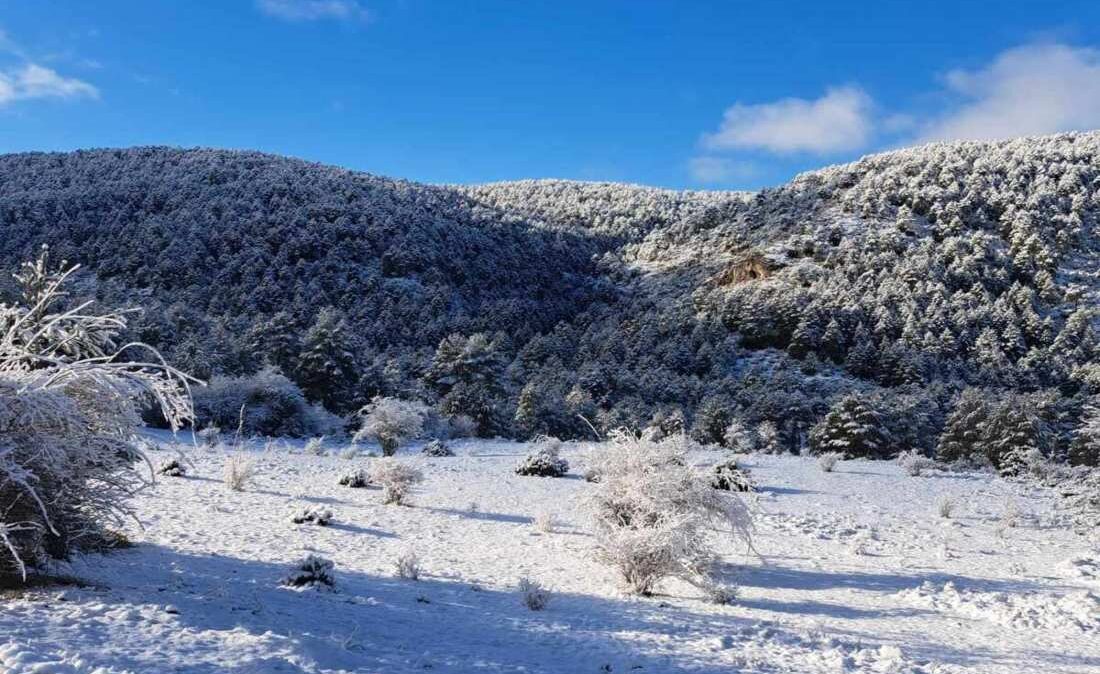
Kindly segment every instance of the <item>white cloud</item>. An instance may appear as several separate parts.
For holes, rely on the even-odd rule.
[[[18,67],[0,72],[0,105],[22,100],[49,98],[98,98],[99,92],[97,88],[87,82],[62,76],[52,69],[30,63]]]
[[[757,149],[778,153],[808,152],[821,154],[857,149],[866,145],[874,128],[872,99],[856,85],[828,89],[823,97],[813,100],[789,98],[769,103],[748,105],[739,103],[727,109],[719,131],[704,137],[704,146],[712,150]]]
[[[918,140],[994,139],[1100,127],[1100,51],[1089,48],[1076,48],[1059,44],[1045,44],[1019,47],[1003,52],[986,68],[974,71],[957,70],[946,74],[945,82],[949,91],[968,99],[960,108],[926,125]]]
[[[348,21],[357,20],[361,21],[370,18],[367,10],[359,4],[358,0],[256,0],[256,6],[264,13],[277,18],[292,21],[310,21],[326,19],[331,19]]]
[[[688,165],[689,171],[694,180],[700,183],[709,184],[721,183],[733,180],[754,178],[758,173],[757,167],[749,162],[732,160],[728,158],[711,156],[699,156],[691,159]]]

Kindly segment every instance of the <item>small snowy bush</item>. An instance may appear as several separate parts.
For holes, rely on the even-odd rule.
[[[313,456],[324,456],[325,452],[323,444],[324,440],[324,436],[310,438],[305,444],[303,450],[305,454]]]
[[[1078,468],[1064,480],[1058,489],[1063,506],[1073,519],[1075,530],[1084,535],[1091,536],[1100,541],[1100,469],[1095,468],[1088,470]]]
[[[747,492],[753,491],[753,486],[747,469],[738,466],[735,459],[730,459],[715,466],[712,482],[712,486],[716,489],[728,491]]]
[[[937,501],[936,507],[939,518],[948,519],[952,518],[956,505],[955,500],[948,496],[942,496]]]
[[[333,515],[332,511],[328,509],[307,507],[292,515],[291,522],[295,524],[311,524],[319,526],[328,526],[331,522]]]
[[[539,511],[533,519],[533,523],[536,529],[542,533],[551,534],[555,532],[556,528],[556,521],[554,515],[547,511]]]
[[[196,417],[199,424],[225,428],[239,428],[244,435],[304,437],[334,432],[340,427],[340,420],[320,406],[310,404],[299,386],[277,370],[269,367],[253,375],[238,377],[214,376],[206,386],[197,390],[195,396]]]
[[[368,486],[370,479],[367,473],[362,470],[356,470],[341,477],[337,483],[341,486],[352,488],[364,488]]]
[[[220,428],[213,426],[208,426],[200,430],[196,434],[202,446],[209,448],[214,448],[221,444],[222,440],[222,436]]]
[[[915,477],[919,476],[926,470],[933,468],[936,465],[934,461],[912,450],[907,450],[900,453],[897,458],[897,462],[902,468],[907,475]]]
[[[526,476],[551,477],[555,478],[564,476],[569,471],[569,465],[567,461],[559,456],[559,448],[553,444],[544,444],[523,460],[515,470],[516,474]]]
[[[523,604],[530,610],[535,611],[540,611],[546,608],[550,600],[551,596],[550,591],[538,582],[527,577],[522,577],[519,581],[517,587],[522,599]]]
[[[451,417],[447,421],[448,434],[452,438],[467,438],[475,436],[478,426],[477,421],[466,415],[459,414]]]
[[[245,491],[256,474],[256,465],[253,458],[242,452],[238,452],[229,455],[225,462],[223,470],[223,481],[233,491]]]
[[[383,490],[383,503],[388,504],[402,505],[406,503],[407,496],[413,487],[423,481],[424,477],[421,471],[409,465],[404,464],[392,457],[385,457],[376,461],[371,468],[370,476],[372,481],[382,486]]]
[[[454,453],[447,444],[437,439],[427,443],[422,450],[422,454],[432,457],[453,457]]]
[[[372,402],[360,411],[363,421],[362,426],[352,439],[357,442],[363,439],[375,441],[381,446],[384,456],[392,456],[403,442],[418,437],[421,433],[429,411],[425,405],[419,402],[385,397],[375,397]]]
[[[185,476],[186,472],[185,466],[181,462],[179,459],[174,458],[161,463],[157,470],[158,474],[171,477],[180,477]]]
[[[330,589],[335,586],[335,566],[332,561],[314,554],[310,554],[293,565],[288,574],[281,581],[281,585],[289,587],[301,588]]]
[[[778,454],[783,452],[777,427],[772,421],[763,421],[758,426],[756,430],[757,444],[759,451],[769,454]]]
[[[822,471],[828,473],[834,470],[838,462],[844,458],[844,454],[837,452],[826,452],[818,456],[818,464]]]
[[[705,597],[708,602],[719,605],[727,605],[733,603],[739,595],[739,589],[736,585],[709,580],[700,584]]]
[[[678,576],[695,582],[708,571],[715,558],[709,538],[713,526],[719,525],[747,544],[751,544],[751,519],[748,509],[737,495],[713,489],[709,475],[690,466],[687,460],[687,443],[683,436],[656,441],[649,438],[640,438],[623,431],[614,431],[608,442],[592,455],[593,466],[600,475],[600,481],[594,484],[584,501],[594,526],[598,557],[619,571],[626,587],[631,592],[647,596],[664,577]]]
[[[726,428],[723,434],[723,445],[735,453],[747,453],[752,451],[755,447],[754,439],[752,434],[740,420],[734,419]]]
[[[420,568],[419,559],[415,552],[411,550],[406,550],[399,555],[395,562],[395,573],[398,578],[415,581],[419,579],[421,569]]]

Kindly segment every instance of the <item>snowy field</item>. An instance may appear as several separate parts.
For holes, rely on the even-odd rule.
[[[742,586],[735,604],[711,605],[690,585],[670,581],[654,599],[623,597],[613,572],[592,560],[592,541],[576,501],[585,489],[582,449],[568,446],[562,453],[574,466],[562,480],[515,476],[512,469],[529,448],[515,443],[468,441],[455,444],[458,457],[430,459],[403,453],[427,475],[407,507],[381,505],[380,490],[340,487],[337,479],[371,460],[307,455],[297,447],[255,453],[259,473],[247,492],[232,492],[221,482],[225,452],[188,447],[189,475],[162,479],[135,501],[145,528],[128,530],[137,547],[75,560],[67,571],[85,581],[86,586],[53,586],[0,600],[0,671],[45,673],[198,672],[528,672],[532,673],[637,672],[1100,672],[1100,552],[1062,526],[1048,493],[979,474],[937,473],[911,478],[890,462],[849,461],[824,474],[813,459],[753,455],[745,459],[760,490],[754,497],[757,557],[731,542],[722,548],[729,578]],[[336,591],[295,591],[278,586],[289,564],[312,551],[336,563]],[[552,588],[555,594],[544,611],[528,611],[514,586],[523,575]],[[292,525],[290,514],[312,504],[333,510],[332,526]],[[423,567],[419,581],[395,578],[395,560],[411,549]],[[550,534],[534,523],[548,513],[557,523]],[[699,452],[698,462],[714,462],[720,454]],[[174,453],[152,452],[154,465]]]

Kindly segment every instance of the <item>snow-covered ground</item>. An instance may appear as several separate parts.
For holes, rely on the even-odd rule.
[[[370,460],[308,455],[283,449],[256,453],[259,474],[247,492],[232,492],[221,481],[225,452],[187,448],[192,465],[186,478],[163,478],[135,501],[145,529],[130,528],[136,548],[75,560],[69,570],[89,585],[45,588],[0,599],[0,672],[463,672],[1011,672],[1100,672],[1100,552],[1062,526],[1049,493],[978,474],[939,473],[910,478],[893,463],[850,461],[826,475],[811,458],[761,456],[744,458],[761,490],[755,497],[757,557],[730,542],[722,547],[730,578],[742,585],[739,599],[728,607],[709,604],[692,586],[671,581],[655,599],[630,599],[617,592],[615,574],[592,559],[592,541],[576,502],[585,489],[582,449],[565,448],[573,473],[564,479],[518,477],[511,470],[529,448],[512,442],[457,442],[457,458],[406,456],[427,474],[408,507],[381,505],[380,490],[339,487],[336,480]],[[337,591],[293,591],[278,586],[289,564],[312,551],[336,562]],[[555,590],[547,610],[532,612],[523,605],[514,585],[525,575]],[[310,505],[332,509],[335,523],[328,527],[291,524],[290,513]],[[394,561],[410,549],[421,559],[420,581],[396,579]],[[554,533],[540,532],[533,519],[548,513],[558,522]],[[945,498],[955,504],[950,520],[938,515]],[[714,462],[719,454],[699,452],[695,459]],[[173,454],[152,452],[154,464]]]

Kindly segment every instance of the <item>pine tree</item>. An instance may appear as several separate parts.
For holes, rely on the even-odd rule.
[[[810,446],[813,453],[840,452],[851,458],[861,457],[868,458],[884,458],[889,446],[889,434],[878,412],[868,401],[858,394],[851,394],[846,396],[833,406],[823,420],[813,427],[810,433]]]
[[[1080,424],[1074,432],[1067,459],[1071,465],[1100,466],[1100,404],[1095,401],[1084,408]]]
[[[498,340],[490,340],[483,332],[467,336],[451,335],[440,342],[426,377],[427,382],[441,395],[441,411],[448,416],[464,415],[476,420],[478,436],[489,437],[503,431],[507,425],[503,410],[504,386],[504,360]]]
[[[981,433],[980,450],[985,456],[1002,475],[1010,476],[1022,474],[1036,457],[1041,457],[1044,443],[1044,426],[1033,404],[1024,396],[1010,395],[1001,402],[982,426]]]
[[[844,365],[845,369],[853,375],[865,378],[873,376],[878,366],[878,351],[870,333],[861,321],[857,327],[852,346],[847,355]]]
[[[266,320],[256,323],[249,332],[247,343],[254,357],[278,368],[285,373],[293,373],[302,348],[299,339],[299,326],[288,311],[279,311]]]
[[[792,335],[787,350],[788,354],[795,358],[802,359],[808,354],[818,351],[821,347],[822,337],[825,331],[825,326],[820,313],[814,309],[808,309],[803,315]]]
[[[344,319],[335,309],[325,308],[320,311],[315,321],[304,336],[295,368],[296,380],[309,400],[322,403],[330,411],[339,413],[349,411],[354,403],[354,388],[359,378],[354,350]]]
[[[962,459],[972,459],[979,455],[981,447],[982,428],[990,413],[990,406],[986,400],[986,393],[980,389],[966,388],[958,397],[937,443],[936,456],[941,461],[952,462]]]

